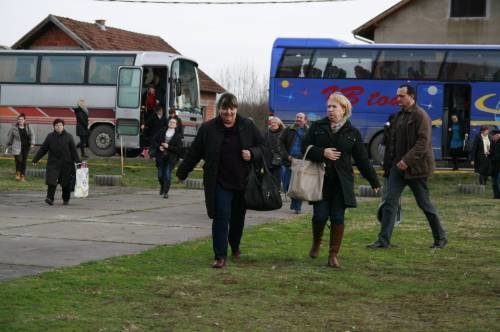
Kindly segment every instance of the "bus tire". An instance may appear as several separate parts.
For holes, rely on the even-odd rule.
[[[483,194],[485,191],[485,187],[484,185],[468,184],[458,184],[458,191],[462,193],[471,194]]]
[[[116,151],[115,140],[115,135],[114,128],[109,125],[98,125],[91,130],[89,141],[89,148],[95,155],[103,157],[109,157],[114,155]]]
[[[120,175],[94,175],[94,183],[95,185],[108,186],[120,186],[122,183],[122,176]]]
[[[370,157],[373,161],[379,164],[382,164],[384,156],[384,150],[385,150],[382,144],[384,136],[383,137],[383,132],[376,134],[370,143],[369,149]]]

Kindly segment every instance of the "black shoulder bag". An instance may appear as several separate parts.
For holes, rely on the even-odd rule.
[[[279,184],[269,170],[266,164],[265,158],[263,158],[258,162],[252,162],[247,184],[245,191],[245,203],[247,209],[259,211],[267,211],[279,209],[282,207],[282,203]]]

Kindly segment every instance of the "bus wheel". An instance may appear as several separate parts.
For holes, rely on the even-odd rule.
[[[111,126],[107,125],[99,125],[92,129],[89,139],[89,148],[95,155],[105,157],[109,157],[114,155],[116,150],[115,143],[115,134],[114,130]]]
[[[383,138],[383,133],[378,133],[372,140],[369,147],[370,157],[373,161],[379,164],[382,164],[384,156],[385,149],[383,145],[382,146]]]

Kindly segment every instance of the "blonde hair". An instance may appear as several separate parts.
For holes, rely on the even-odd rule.
[[[342,93],[338,92],[334,92],[328,96],[327,100],[331,98],[332,98],[334,102],[338,103],[345,111],[344,118],[349,118],[352,114],[352,105],[348,98],[343,95]]]
[[[281,129],[285,128],[284,127],[284,125],[281,119],[275,116],[273,116],[270,120],[270,122],[273,122],[274,121],[278,123],[278,127]]]

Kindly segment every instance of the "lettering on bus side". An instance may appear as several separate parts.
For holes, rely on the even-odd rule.
[[[331,85],[321,91],[322,94],[327,96],[332,93],[339,92],[348,98],[353,106],[360,102],[360,97],[365,93],[365,89],[361,86],[350,86],[342,88],[336,85]],[[394,106],[398,105],[397,97],[382,96],[380,92],[373,92],[369,97],[367,102],[368,106],[375,106],[373,105],[384,106],[389,105]]]

